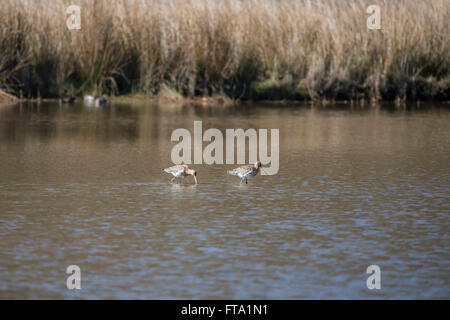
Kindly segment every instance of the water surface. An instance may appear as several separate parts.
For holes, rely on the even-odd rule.
[[[450,298],[449,220],[450,206],[450,110],[443,106],[429,106],[405,110],[390,108],[322,108],[307,106],[281,106],[247,105],[235,107],[193,107],[115,104],[96,109],[82,105],[68,106],[48,104],[2,107],[0,113],[0,298],[81,298],[156,299],[179,298],[209,299],[394,298]],[[171,134],[174,129],[186,128],[193,132],[193,120],[203,120],[203,129],[250,128],[280,128],[280,170],[276,176],[256,176],[246,185],[239,185],[237,178],[225,175],[230,165],[192,165],[198,172],[199,185],[193,186],[191,178],[179,184],[169,184],[170,177],[160,170],[171,165]],[[65,268],[74,264],[81,268],[81,290],[67,290]],[[366,268],[373,263],[381,267],[381,290],[368,290]]]

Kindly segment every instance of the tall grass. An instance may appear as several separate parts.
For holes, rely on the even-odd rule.
[[[221,92],[233,97],[279,99],[327,98],[332,99],[370,98],[449,99],[449,86],[450,52],[449,41],[450,1],[446,0],[342,0],[338,1],[312,0],[115,0],[78,0],[64,1],[0,0],[0,88],[33,97],[37,96],[56,97],[66,90],[73,93],[116,94],[140,92],[157,94],[162,87],[169,87],[186,96],[205,95]],[[65,9],[72,3],[81,7],[81,30],[67,30]],[[366,9],[371,3],[381,6],[381,30],[368,30],[366,24],[367,16]]]

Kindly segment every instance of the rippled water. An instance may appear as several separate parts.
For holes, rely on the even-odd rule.
[[[239,299],[354,298],[450,298],[449,220],[450,206],[450,111],[448,106],[428,106],[413,110],[326,108],[304,106],[281,106],[247,105],[236,107],[192,107],[114,104],[99,109],[79,105],[62,107],[55,104],[0,107],[0,298],[235,298]],[[177,128],[186,128],[193,132],[193,120],[203,120],[203,130],[210,128],[280,128],[280,170],[276,176],[256,176],[246,185],[239,185],[239,179],[225,175],[230,165],[192,165],[198,172],[199,185],[194,186],[190,177],[179,184],[168,184],[170,177],[160,169],[171,165],[171,132]],[[373,263],[381,267],[381,290],[368,290],[366,268]],[[74,264],[81,268],[81,290],[68,290],[66,268]]]

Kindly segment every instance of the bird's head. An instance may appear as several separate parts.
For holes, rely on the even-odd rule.
[[[197,178],[196,180],[197,173],[196,171],[192,169],[188,169],[186,172],[187,175],[192,175],[194,178],[196,185],[197,183]]]

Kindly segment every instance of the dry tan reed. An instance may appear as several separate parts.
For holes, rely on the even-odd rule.
[[[59,96],[65,89],[73,93],[120,94],[133,92],[158,93],[162,86],[171,88],[186,96],[222,93],[235,97],[274,99],[290,98],[294,99],[313,98],[349,99],[359,97],[393,99],[397,97],[415,99],[449,99],[449,77],[450,57],[449,42],[450,0],[425,1],[421,0],[338,0],[334,1],[316,0],[165,0],[115,0],[82,0],[60,1],[0,0],[0,88],[31,96]],[[81,7],[81,30],[67,30],[65,9],[71,3]],[[366,24],[368,15],[365,10],[371,3],[381,6],[381,30],[368,30]]]

